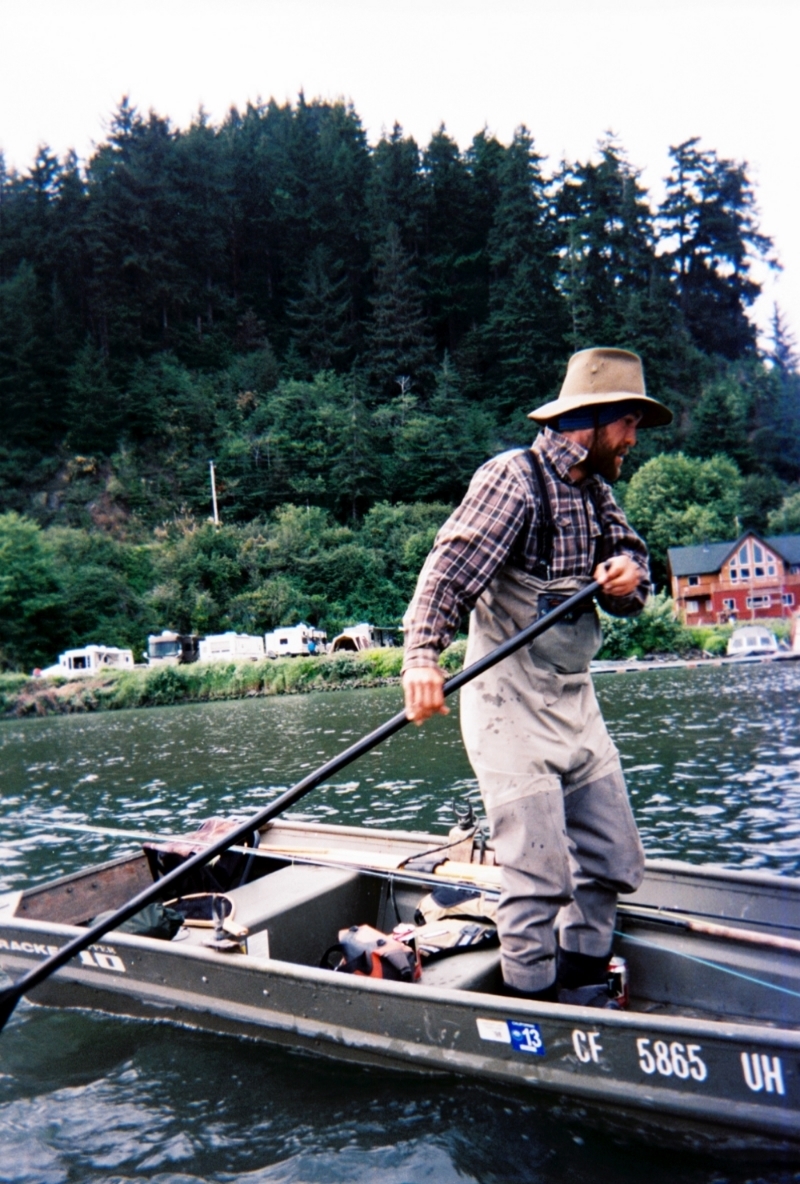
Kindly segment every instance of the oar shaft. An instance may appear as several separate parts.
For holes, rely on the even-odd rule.
[[[200,866],[260,828],[345,767],[399,731],[410,722],[403,711],[393,717],[289,788],[271,803],[210,845],[195,853],[102,921],[86,929],[0,994],[0,1031],[23,994],[37,986],[76,955],[137,913],[146,905],[164,895],[164,890]],[[447,681],[443,688],[444,696],[449,695],[537,637],[599,591],[600,583],[593,581],[541,618]]]

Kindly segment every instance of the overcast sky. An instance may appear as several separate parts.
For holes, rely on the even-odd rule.
[[[800,156],[798,143],[800,0],[233,0],[0,0],[0,143],[7,165],[25,171],[43,142],[60,154],[72,146],[84,160],[105,134],[110,114],[125,93],[142,112],[152,108],[183,128],[202,105],[216,123],[230,107],[258,99],[294,100],[302,88],[308,98],[351,99],[372,143],[397,121],[423,145],[442,122],[463,148],[484,125],[505,142],[523,122],[553,168],[561,158],[586,160],[605,131],[614,130],[654,197],[669,167],[667,148],[695,135],[724,157],[746,162],[757,189],[762,231],[773,237],[784,273],[768,280],[756,316],[766,327],[776,300],[800,340]]]

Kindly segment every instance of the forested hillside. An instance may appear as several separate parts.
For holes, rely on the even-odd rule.
[[[627,347],[643,354],[649,391],[676,410],[673,426],[643,436],[619,495],[653,546],[656,575],[662,575],[665,546],[728,536],[743,526],[800,530],[800,385],[793,345],[776,311],[769,354],[760,353],[749,311],[759,291],[752,265],[777,262],[773,246],[759,231],[754,192],[745,167],[692,140],[673,148],[665,199],[656,207],[618,143],[607,137],[590,162],[545,163],[524,127],[505,146],[484,130],[463,150],[441,128],[423,148],[397,127],[371,147],[353,107],[301,99],[294,105],[249,106],[215,127],[201,115],[186,131],[121,102],[105,140],[85,165],[41,149],[28,173],[0,173],[0,658],[7,667],[52,659],[63,645],[93,641],[141,644],[154,627],[263,629],[305,617],[332,629],[352,618],[397,619],[433,532],[483,458],[533,436],[526,413],[556,391],[569,353],[595,343]],[[208,527],[211,458],[217,472],[221,529]]]

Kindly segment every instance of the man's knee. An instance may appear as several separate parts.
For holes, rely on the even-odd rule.
[[[643,879],[645,857],[637,826],[630,805],[621,768],[568,793],[565,806],[566,826],[581,872],[614,892],[626,894],[636,891]]]
[[[525,883],[527,894],[548,898],[568,898],[572,892],[573,884],[561,790],[544,790],[487,811],[496,859],[501,867],[520,874]]]

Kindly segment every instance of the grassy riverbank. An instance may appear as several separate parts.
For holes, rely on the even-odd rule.
[[[0,674],[0,717],[6,718],[169,705],[173,704],[379,686],[399,680],[403,656],[402,648],[379,648],[356,653],[267,660],[261,662],[196,664],[181,667],[139,668],[75,680],[31,678],[21,673]],[[692,658],[723,655],[732,626],[712,626],[688,629],[673,620],[669,600],[655,596],[640,617],[627,619],[603,618],[604,643],[598,658],[617,660],[654,656]],[[449,675],[462,667],[467,642],[458,640],[445,652],[440,663]],[[773,621],[768,623],[779,638],[788,635],[788,623]]]
[[[6,717],[16,717],[170,705],[182,703],[386,685],[399,679],[403,653],[401,648],[383,648],[352,654],[321,655],[316,657],[269,660],[263,662],[196,664],[176,667],[146,668],[107,673],[97,677],[71,680],[31,678],[18,674],[0,675],[0,714]],[[443,656],[442,663],[449,674],[462,666],[465,641],[455,643]]]

